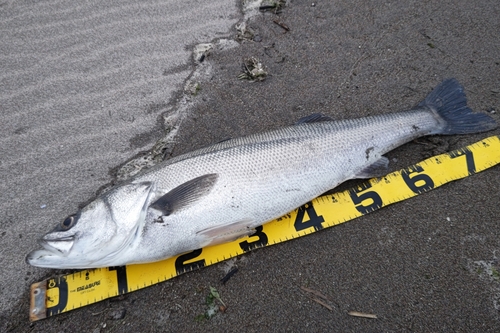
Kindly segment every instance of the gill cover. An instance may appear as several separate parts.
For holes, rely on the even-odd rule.
[[[34,266],[54,268],[78,268],[105,267],[114,260],[133,243],[143,226],[148,205],[153,187],[152,182],[142,182],[123,185],[109,191],[96,199],[76,214],[68,217],[60,223],[50,232],[41,238],[39,242],[44,249],[31,252],[26,259],[28,263]]]

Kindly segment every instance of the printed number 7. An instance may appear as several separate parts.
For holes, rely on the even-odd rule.
[[[475,163],[474,160],[472,151],[468,148],[467,147],[461,149],[450,152],[449,155],[452,159],[461,156],[465,155],[467,168],[469,175],[476,173]]]

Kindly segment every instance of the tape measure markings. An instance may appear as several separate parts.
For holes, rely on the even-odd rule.
[[[254,234],[232,242],[200,249],[158,262],[146,264],[85,270],[35,283],[31,286],[30,299],[30,320],[34,321],[51,316],[162,282],[184,273],[220,262],[258,248],[272,245],[307,235],[354,219],[394,203],[399,202],[429,191],[449,182],[475,174],[500,163],[500,136],[493,136],[469,146],[427,159],[419,163],[381,177],[371,179],[353,188],[333,194],[324,195],[275,220],[257,228]]]

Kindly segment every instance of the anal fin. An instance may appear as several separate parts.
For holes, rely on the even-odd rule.
[[[386,157],[382,156],[377,160],[374,163],[370,164],[363,169],[357,174],[356,174],[355,178],[361,178],[366,179],[374,177],[379,177],[383,176],[387,173],[389,161]]]

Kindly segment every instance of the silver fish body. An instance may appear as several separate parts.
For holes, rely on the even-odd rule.
[[[86,268],[122,265],[157,261],[209,245],[226,242],[251,233],[254,228],[289,212],[349,179],[370,177],[379,174],[388,164],[383,154],[418,137],[435,134],[460,134],[487,131],[497,126],[488,115],[473,112],[467,107],[463,89],[455,79],[449,79],[438,86],[417,108],[406,111],[350,120],[328,121],[319,116],[307,118],[294,126],[222,142],[166,161],[101,196],[74,216],[67,218],[39,241],[44,249],[28,254],[27,262],[35,266],[59,268]]]

